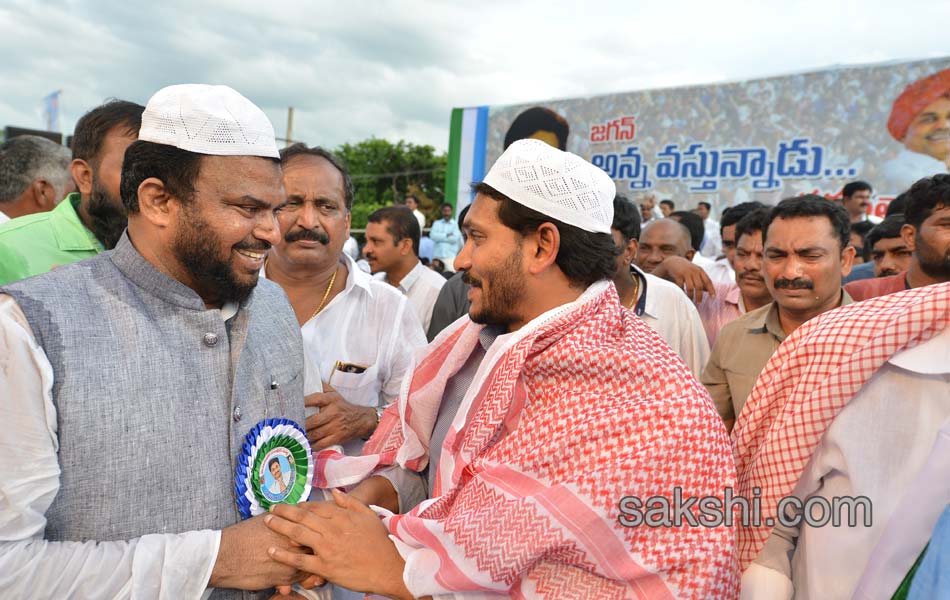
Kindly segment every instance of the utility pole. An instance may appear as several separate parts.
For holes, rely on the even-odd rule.
[[[288,111],[286,133],[286,141],[289,145],[293,143],[293,122],[294,108],[292,107],[288,107]]]

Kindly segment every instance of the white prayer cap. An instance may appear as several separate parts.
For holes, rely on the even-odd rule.
[[[155,93],[149,100],[142,117],[142,123],[138,139],[172,146],[192,152],[209,155],[279,157],[273,126],[263,111],[239,93],[228,86],[196,84],[181,84],[166,87]]]
[[[557,149],[542,141],[535,139],[524,139],[512,143],[492,166],[483,182],[516,202],[561,222],[590,232],[610,234],[613,217],[613,200],[616,194],[616,186],[610,177],[602,170],[574,154]]]

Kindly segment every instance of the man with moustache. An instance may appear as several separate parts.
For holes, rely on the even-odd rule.
[[[112,251],[0,288],[0,390],[0,408],[5,420],[0,440],[0,532],[0,596],[7,598],[133,597],[142,598],[253,598],[237,590],[260,590],[302,581],[302,574],[268,558],[269,546],[292,549],[290,542],[267,529],[261,516],[241,521],[234,493],[235,466],[247,433],[265,418],[287,418],[303,423],[303,366],[299,327],[281,288],[258,277],[268,249],[280,239],[275,213],[284,203],[274,129],[261,109],[226,86],[178,85],[161,89],[149,100],[138,136],[125,153],[120,189],[129,224]]]
[[[870,201],[873,190],[871,185],[864,181],[852,181],[845,185],[842,190],[841,204],[848,213],[852,224],[865,222],[869,221],[876,224],[881,222],[881,218],[867,214],[870,206]]]
[[[745,314],[721,329],[701,379],[708,390],[728,429],[732,428],[758,376],[771,356],[788,335],[803,323],[822,313],[853,302],[841,285],[841,278],[850,272],[855,250],[850,245],[850,218],[842,206],[817,195],[805,195],[783,200],[771,210],[763,230],[764,249],[762,273],[773,302]]]
[[[946,174],[950,168],[950,69],[945,69],[914,82],[907,86],[894,102],[887,124],[888,131],[904,147],[896,157],[884,165],[883,172],[891,191],[895,192],[907,189],[920,178],[939,174]]]
[[[52,211],[21,217],[0,226],[0,285],[47,272],[52,268],[82,260],[114,247],[126,226],[126,215],[119,196],[120,175],[125,150],[137,137],[144,107],[128,101],[114,100],[93,109],[81,117],[76,125],[72,143],[71,175],[79,191],[69,195]]]
[[[406,207],[392,206],[381,208],[369,215],[365,236],[366,240],[363,252],[372,272],[378,280],[387,283],[406,295],[424,329],[430,326],[433,308],[446,279],[438,273],[422,264],[418,257],[420,234],[415,218]]]
[[[762,233],[769,216],[769,209],[761,208],[748,214],[735,225],[733,233],[738,241],[734,256],[734,263],[736,270],[735,281],[731,283],[715,283],[716,296],[706,295],[697,306],[710,344],[714,347],[720,331],[724,326],[750,311],[755,310],[770,303],[772,299],[761,272],[763,256],[763,246]]]
[[[904,216],[901,214],[888,217],[870,231],[866,239],[866,243],[870,248],[874,277],[889,277],[905,271],[910,267],[913,253],[904,242],[901,231],[905,222]]]
[[[847,284],[846,289],[856,301],[888,294],[903,290],[950,281],[950,175],[940,174],[917,181],[906,193],[905,222],[900,231],[902,243],[912,254],[907,270],[890,276],[856,281]]]
[[[420,354],[410,380],[359,457],[342,457],[328,450],[317,456],[316,483],[319,487],[357,486],[348,496],[334,490],[334,502],[275,507],[267,524],[316,553],[305,562],[277,549],[273,556],[353,589],[394,598],[458,596],[556,598],[620,598],[637,589],[643,598],[732,598],[737,594],[732,527],[623,527],[618,501],[631,493],[645,498],[677,488],[687,497],[717,495],[732,484],[732,456],[727,436],[705,392],[658,334],[620,304],[613,282],[617,251],[610,233],[615,185],[605,173],[579,157],[535,140],[520,140],[507,148],[479,186],[464,225],[468,238],[455,263],[472,286],[470,319],[461,319]],[[428,483],[428,498],[416,506],[412,489]],[[382,507],[383,521],[366,504]]]
[[[426,344],[422,327],[405,295],[358,268],[354,260],[341,250],[349,235],[354,186],[344,166],[329,152],[298,143],[280,151],[286,202],[278,215],[282,239],[273,247],[266,264],[266,277],[279,284],[288,295],[299,324],[312,377],[308,377],[306,405],[320,411],[307,418],[306,430],[315,450],[340,443],[348,455],[357,455],[378,424],[380,414],[396,397],[409,368],[412,351]]]

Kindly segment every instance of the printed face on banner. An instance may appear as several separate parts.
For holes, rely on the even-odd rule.
[[[946,164],[950,158],[950,97],[944,96],[923,109],[912,121],[905,139],[905,145],[910,151],[928,155]]]

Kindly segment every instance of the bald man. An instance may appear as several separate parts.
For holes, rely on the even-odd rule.
[[[690,232],[684,225],[672,219],[662,219],[648,222],[643,228],[639,241],[639,246],[636,258],[637,265],[645,272],[652,273],[663,260],[671,256],[679,256],[691,262],[695,253],[690,242]]]

